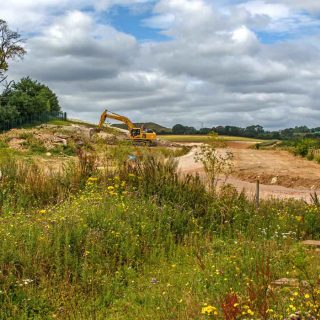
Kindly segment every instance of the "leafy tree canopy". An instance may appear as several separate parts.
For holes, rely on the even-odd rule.
[[[0,20],[0,83],[6,79],[5,73],[8,69],[8,60],[16,58],[16,57],[21,58],[25,55],[26,51],[21,44],[22,40],[20,34],[9,29],[7,22],[1,19]]]
[[[22,79],[17,83],[14,83],[4,94],[3,100],[6,105],[11,107],[15,107],[22,117],[38,113],[56,111],[60,111],[60,106],[57,97],[54,92],[45,85],[38,82],[27,77]]]

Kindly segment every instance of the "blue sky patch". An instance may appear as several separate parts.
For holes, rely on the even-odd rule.
[[[100,17],[100,21],[104,23],[108,22],[119,31],[125,33],[130,34],[140,41],[165,41],[170,39],[170,38],[160,33],[159,29],[150,28],[143,24],[143,20],[150,18],[151,14],[150,10],[142,12],[136,12],[127,7],[121,6],[116,6],[109,12],[103,13]]]

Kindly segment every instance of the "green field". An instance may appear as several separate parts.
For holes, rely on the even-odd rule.
[[[206,142],[208,139],[208,135],[162,135],[158,136],[160,139],[169,141],[174,142]],[[248,138],[244,137],[226,136],[219,136],[219,138],[222,138],[227,141],[240,141],[257,142],[257,143],[262,141],[263,140]]]

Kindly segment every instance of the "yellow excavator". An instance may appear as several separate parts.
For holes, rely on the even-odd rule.
[[[129,133],[129,138],[134,144],[147,145],[151,146],[152,145],[156,145],[157,136],[156,133],[149,129],[144,129],[143,126],[140,128],[135,127],[131,120],[126,117],[107,110],[106,110],[101,114],[99,124],[99,128],[102,128],[107,118],[113,119],[122,122],[127,126]]]

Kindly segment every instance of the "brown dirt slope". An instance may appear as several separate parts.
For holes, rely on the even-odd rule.
[[[255,191],[255,184],[258,177],[261,183],[261,198],[267,198],[273,197],[282,198],[295,198],[310,201],[310,193],[320,189],[320,165],[314,162],[303,159],[295,156],[286,151],[276,150],[255,150],[250,148],[251,144],[242,142],[238,144],[233,143],[229,145],[229,150],[234,154],[234,173],[227,181],[232,184],[240,191],[244,189],[249,195],[254,195]],[[197,147],[196,145],[189,154],[179,158],[179,168],[181,172],[185,174],[189,173],[193,174],[198,173],[203,176],[203,169],[201,164],[196,162],[194,158]],[[223,148],[220,152],[226,152]]]

